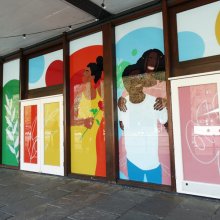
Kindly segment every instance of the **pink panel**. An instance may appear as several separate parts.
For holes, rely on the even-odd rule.
[[[219,163],[220,143],[220,130],[219,107],[217,89],[217,84],[215,83],[202,85],[190,86],[179,88],[179,103],[180,113],[181,135],[183,166],[183,179],[186,181],[191,181],[207,183],[220,184],[220,167]]]

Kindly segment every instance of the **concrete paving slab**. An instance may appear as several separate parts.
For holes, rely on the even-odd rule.
[[[91,206],[91,208],[93,208],[104,211],[116,214],[116,215],[120,215],[135,206],[136,206],[137,202],[135,201],[125,199],[127,198],[111,196],[106,196],[106,197],[98,201]]]
[[[127,212],[119,218],[117,219],[120,220],[160,220],[162,219],[156,216],[154,216],[141,212],[140,212],[136,210],[130,210]]]
[[[9,219],[13,217],[13,215],[0,211],[0,218],[1,220],[5,220]]]
[[[135,208],[135,210],[148,214],[153,216],[157,216],[159,218],[163,218],[167,216],[170,211],[176,208],[182,200],[182,198],[174,195],[171,195],[157,192],[159,193],[155,195],[146,199],[138,205]]]
[[[105,211],[93,208],[87,207],[85,208],[80,210],[74,214],[70,216],[67,217],[67,219],[72,220],[103,220],[103,219],[107,220],[111,220],[118,219],[119,215],[113,214],[115,213],[110,213]]]
[[[34,196],[27,198],[23,200],[18,200],[20,201],[15,202],[12,204],[8,204],[7,206],[3,206],[0,210],[1,211],[8,213],[12,215],[17,215],[19,213],[27,211],[27,210],[35,208],[35,207],[40,205],[46,202],[46,199]]]
[[[164,219],[165,220],[209,220],[213,219],[210,217],[213,215],[202,210],[194,209],[185,209],[181,207],[177,207],[176,209],[171,211]]]

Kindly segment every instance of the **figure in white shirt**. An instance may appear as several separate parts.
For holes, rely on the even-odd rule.
[[[149,61],[143,60],[142,62],[145,66],[145,71],[141,69],[140,66],[140,57],[139,63],[126,67],[122,75],[124,86],[128,94],[126,97],[121,97],[124,104],[123,110],[119,111],[119,121],[120,127],[124,132],[125,147],[126,151],[128,176],[129,180],[154,183],[158,184],[162,184],[162,171],[158,154],[158,130],[157,125],[158,121],[162,124],[166,124],[168,120],[166,105],[166,99],[154,97],[145,93],[144,88],[155,86],[158,82],[155,76],[154,69],[149,66]],[[151,51],[152,63],[153,63],[157,55],[155,51]],[[152,71],[146,71],[148,68]],[[156,66],[156,63],[151,65]]]

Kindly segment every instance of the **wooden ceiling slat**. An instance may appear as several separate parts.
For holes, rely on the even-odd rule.
[[[67,2],[71,4],[76,7],[77,7],[93,16],[98,19],[101,20],[108,18],[113,15],[107,11],[103,8],[88,0],[64,0]]]

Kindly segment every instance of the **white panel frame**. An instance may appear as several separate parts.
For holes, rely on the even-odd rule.
[[[59,104],[60,123],[60,166],[45,165],[44,162],[44,120],[42,121],[41,138],[42,136],[41,143],[41,172],[43,173],[47,173],[51,174],[64,176],[64,147],[63,122],[63,96],[56,96],[58,97],[53,97],[41,100],[41,114],[40,118],[44,118],[44,104],[58,102]]]
[[[64,132],[63,125],[63,96],[61,95],[58,95],[54,96],[40,98],[27,100],[22,100],[21,103],[21,122],[20,127],[21,125],[20,152],[20,169],[22,170],[43,173],[52,174],[57,175],[64,176],[64,137],[63,130]],[[44,112],[44,107],[43,109],[44,104],[48,103],[52,103],[54,102],[59,102],[60,108],[60,162],[60,166],[56,166],[44,165],[44,119]],[[37,147],[38,155],[37,160],[37,164],[24,163],[24,108],[25,106],[29,106],[31,105],[37,105],[37,135],[38,133],[37,140],[38,142]]]
[[[174,146],[176,181],[176,186],[177,192],[182,193],[208,197],[216,198],[220,199],[220,184],[200,183],[202,182],[184,181],[183,178],[183,168],[182,147],[181,140],[180,117],[179,101],[178,92],[178,88],[186,86],[189,86],[205,84],[215,83],[217,84],[218,100],[220,106],[220,71],[214,71],[216,72],[211,72],[199,74],[195,74],[190,76],[183,77],[185,76],[170,78],[171,82],[171,90],[172,110],[173,128]]]
[[[35,172],[40,172],[40,150],[39,145],[40,147],[39,135],[40,131],[40,127],[38,123],[39,113],[39,101],[37,100],[29,100],[27,101],[22,101],[21,104],[21,113],[20,134],[20,169],[23,170]],[[31,105],[36,105],[37,107],[37,164],[25,163],[24,160],[24,108],[28,106],[33,106]]]

